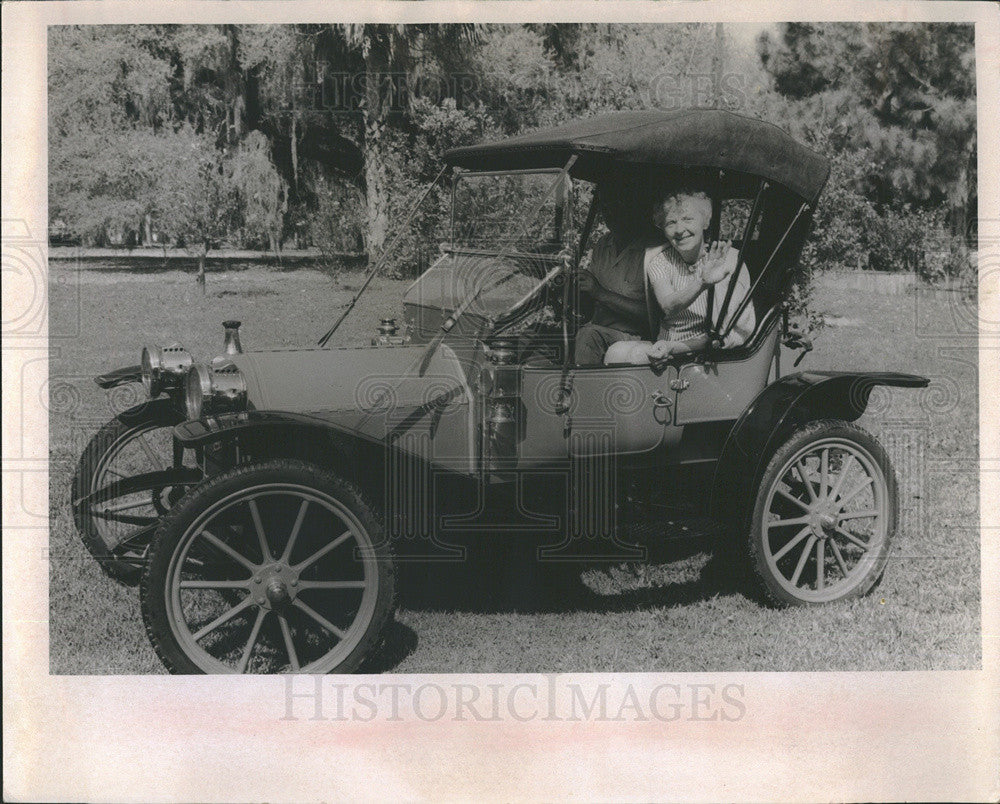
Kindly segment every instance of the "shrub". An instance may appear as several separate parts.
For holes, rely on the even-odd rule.
[[[867,268],[872,270],[914,272],[920,272],[925,264],[925,254],[937,241],[943,225],[942,215],[936,210],[913,209],[907,204],[901,209],[886,208],[877,214],[863,233],[867,255]]]
[[[943,233],[937,241],[929,243],[919,271],[921,278],[930,283],[937,283],[948,279],[957,280],[963,289],[974,288],[977,284],[977,274],[974,254],[962,235],[947,235]]]
[[[856,185],[858,166],[841,156],[831,159],[831,174],[825,190],[814,213],[812,232],[804,247],[801,260],[806,272],[811,272],[818,269],[858,268],[866,264],[865,251],[868,240],[864,233],[872,228],[878,216],[873,204],[860,193]]]
[[[961,238],[953,238],[946,234],[946,210],[942,208],[921,208],[905,204],[898,206],[876,204],[864,196],[859,189],[862,173],[873,166],[861,159],[858,163],[841,154],[832,159],[830,180],[815,212],[813,231],[803,250],[802,263],[806,270],[869,270],[914,272],[928,281],[959,275],[968,261],[967,250]]]
[[[328,264],[336,261],[336,254],[357,253],[364,250],[363,234],[367,223],[364,196],[360,189],[345,181],[333,181],[320,177],[315,180],[315,205],[306,217],[309,235],[314,246],[319,249]]]

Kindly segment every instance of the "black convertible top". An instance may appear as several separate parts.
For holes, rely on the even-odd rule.
[[[720,109],[691,109],[672,111],[624,111],[597,116],[495,142],[450,149],[444,156],[450,165],[478,171],[562,168],[573,154],[578,158],[571,171],[575,177],[595,181],[629,169],[668,168],[721,170],[732,174],[728,183],[739,191],[748,191],[751,184],[744,177],[759,177],[781,185],[810,204],[815,203],[829,175],[829,163],[824,157],[793,139],[778,126]]]

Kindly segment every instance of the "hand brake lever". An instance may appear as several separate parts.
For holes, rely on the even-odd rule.
[[[793,367],[797,367],[808,353],[813,350],[813,345],[810,339],[806,338],[802,338],[797,341],[797,346],[801,348],[801,352],[793,364]]]
[[[802,350],[793,364],[793,368],[798,366],[807,354],[813,350],[813,344],[810,338],[806,337],[804,333],[797,329],[789,329],[783,341],[785,348]]]

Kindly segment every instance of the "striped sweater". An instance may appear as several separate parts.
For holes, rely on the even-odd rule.
[[[694,278],[694,267],[686,264],[673,247],[667,243],[647,248],[644,263],[646,275],[652,285],[666,286],[673,293],[689,283],[699,281]],[[663,319],[660,324],[658,340],[686,341],[707,334],[705,322],[708,302],[708,289],[704,289],[688,307],[676,313],[671,320]],[[742,345],[753,332],[756,324],[752,302],[746,308],[731,332],[726,336],[723,345],[726,349]],[[750,288],[750,277],[745,265],[740,268],[736,286],[727,313],[727,324]],[[731,276],[714,286],[712,320],[717,320]],[[735,267],[738,256],[737,249],[730,247],[725,259]]]

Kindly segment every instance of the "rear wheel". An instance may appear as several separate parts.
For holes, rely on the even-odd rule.
[[[75,524],[83,544],[107,575],[127,585],[135,585],[139,581],[147,549],[160,518],[187,491],[188,485],[172,485],[159,480],[116,491],[116,485],[138,476],[150,476],[172,468],[172,427],[184,420],[180,412],[153,405],[145,405],[124,413],[104,425],[88,444],[80,459],[72,483],[72,505]],[[81,504],[81,500],[102,489],[108,489],[110,493],[89,504]]]
[[[354,486],[312,465],[291,459],[242,465],[195,488],[167,515],[153,542],[141,586],[142,611],[150,641],[167,668],[173,673],[345,673],[355,671],[378,647],[394,608],[394,578],[391,554],[379,520]]]
[[[749,538],[750,559],[759,590],[773,603],[784,605],[812,605],[860,597],[871,591],[881,578],[888,559],[890,543],[897,526],[898,503],[895,479],[887,454],[877,440],[866,431],[844,420],[821,420],[799,427],[772,456],[760,484],[753,512]]]

